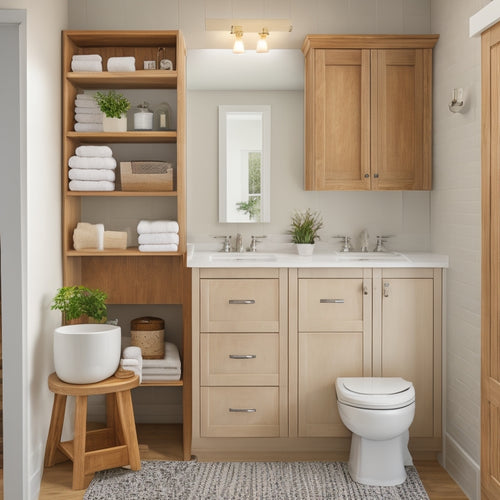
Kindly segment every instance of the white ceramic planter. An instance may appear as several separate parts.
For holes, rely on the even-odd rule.
[[[124,113],[121,118],[111,118],[104,116],[103,119],[103,132],[127,132],[127,117]]]
[[[111,376],[118,369],[121,352],[121,330],[119,326],[103,324],[79,324],[62,326],[54,330],[54,359],[56,375],[64,382],[76,384],[86,384],[99,382]]]
[[[297,251],[299,255],[304,256],[311,256],[313,253],[315,244],[296,244]]]

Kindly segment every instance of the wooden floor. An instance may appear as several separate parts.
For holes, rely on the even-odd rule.
[[[182,460],[182,429],[180,425],[166,425],[138,424],[137,428],[142,460]],[[467,500],[467,498],[437,461],[416,461],[415,465],[431,500]],[[75,491],[71,490],[72,466],[71,462],[65,462],[44,470],[39,500],[82,500],[85,490]]]

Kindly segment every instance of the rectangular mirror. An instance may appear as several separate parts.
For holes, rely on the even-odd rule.
[[[271,107],[264,105],[219,105],[219,222],[242,223],[270,222],[270,131]]]

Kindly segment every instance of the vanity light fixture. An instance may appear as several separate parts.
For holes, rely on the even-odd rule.
[[[237,26],[231,26],[231,34],[234,34],[235,38],[234,44],[233,47],[233,53],[237,54],[241,54],[245,51],[244,47],[243,38],[243,31],[241,26],[235,25]]]
[[[269,36],[269,32],[267,28],[263,27],[261,32],[259,34],[259,40],[257,41],[256,52],[259,53],[265,53],[269,52],[269,50],[267,42],[267,36]]]

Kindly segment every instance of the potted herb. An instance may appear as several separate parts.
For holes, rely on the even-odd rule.
[[[121,330],[119,326],[99,323],[106,319],[107,308],[105,302],[108,294],[97,289],[92,289],[82,286],[61,287],[54,298],[51,306],[51,310],[60,310],[63,314],[63,326],[56,328],[54,332],[54,361],[56,374],[63,382],[78,384],[86,384],[98,382],[111,376],[118,368],[121,351]],[[86,321],[95,321],[90,324]]]
[[[95,96],[95,99],[99,107],[104,114],[103,121],[103,130],[106,132],[125,132],[127,129],[127,119],[126,114],[130,107],[130,102],[124,95],[117,93],[114,89],[107,92],[109,93],[97,92]]]
[[[319,212],[308,209],[304,211],[297,211],[292,215],[291,226],[289,232],[292,236],[292,242],[296,244],[299,255],[312,255],[314,248],[315,240],[319,238],[318,232],[323,226],[323,222]]]

